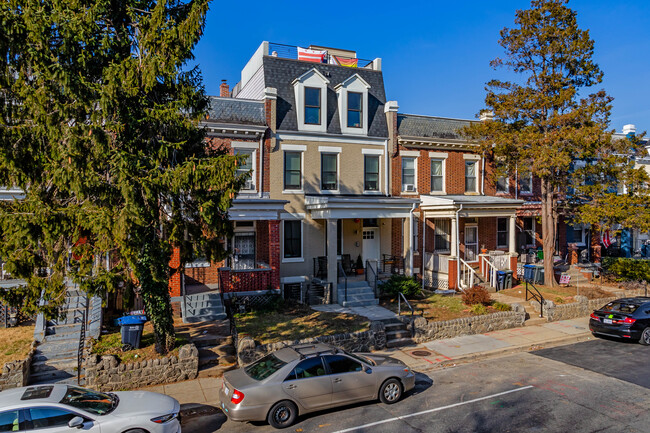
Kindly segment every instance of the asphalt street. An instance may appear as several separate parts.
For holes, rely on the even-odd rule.
[[[650,364],[647,360],[650,353],[650,348],[620,341],[595,339],[591,341],[470,363],[418,375],[415,390],[394,406],[374,402],[325,411],[300,417],[297,424],[283,431],[331,433],[370,432],[376,433],[447,432],[644,432],[650,431]],[[186,418],[183,426],[184,432],[253,432],[265,433],[278,431],[263,423],[238,423],[229,421],[219,410],[210,415]]]

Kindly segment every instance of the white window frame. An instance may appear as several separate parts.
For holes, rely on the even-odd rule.
[[[510,179],[508,174],[507,173],[503,176],[498,176],[497,179],[495,186],[495,190],[497,194],[509,194]],[[502,179],[501,178],[505,179],[505,190],[499,190],[499,179]]]
[[[282,144],[281,148],[282,152],[282,168],[283,166],[282,175],[282,194],[304,194],[304,182],[305,178],[304,163],[304,155],[306,151],[306,145]],[[299,152],[301,156],[300,189],[285,189],[285,152]]]
[[[509,244],[509,218],[507,217],[497,217],[496,228],[496,245],[497,249],[505,248],[509,248],[508,242]],[[505,232],[506,235],[505,240],[506,238],[505,244],[499,244],[499,233],[504,233],[503,231],[499,231],[499,220],[505,220],[505,225],[506,229]]]
[[[341,133],[353,135],[368,135],[368,91],[371,87],[364,79],[357,74],[354,74],[333,88],[337,94],[340,125],[341,129]],[[360,93],[362,96],[362,112],[361,127],[348,127],[347,116],[348,118],[348,92]]]
[[[240,152],[250,152],[250,163],[252,168],[249,181],[252,185],[252,188],[246,188],[246,183],[240,192],[245,193],[253,193],[257,192],[257,180],[256,157],[257,149],[255,148],[253,149],[245,147],[234,147],[232,152],[236,155],[240,154]]]
[[[524,217],[522,220],[522,229],[524,232],[526,231],[525,226],[525,222],[526,218],[530,218],[532,222],[531,226],[532,236],[532,243],[528,244],[525,244],[525,247],[535,247],[536,245],[536,221],[535,217]]]
[[[430,163],[429,164],[431,169],[432,161],[441,161],[442,165],[442,190],[440,191],[433,190],[433,182],[430,181],[430,194],[435,195],[442,195],[446,194],[446,162],[448,155],[447,153],[437,152],[429,152]],[[434,176],[430,173],[430,179]]]
[[[466,195],[467,193],[471,194],[479,192],[479,171],[478,160],[468,159],[464,159],[464,182],[465,186],[464,188]],[[472,190],[468,190],[467,185],[467,167],[469,164],[473,164],[475,168],[475,188]]]
[[[446,218],[433,218],[434,228],[434,240],[433,244],[434,253],[441,254],[449,254],[451,251],[451,220]],[[444,236],[449,247],[450,248],[444,249],[437,249],[436,244],[436,236]],[[446,230],[439,229],[443,233],[438,233],[439,227],[442,227],[442,221],[446,226]]]
[[[319,182],[319,187],[321,194],[340,194],[340,188],[341,182],[340,180],[341,174],[340,159],[340,155],[342,151],[342,147],[324,146],[319,146],[320,171]],[[332,190],[324,190],[322,187],[322,154],[336,154],[336,173],[337,185],[336,189]]]
[[[401,190],[402,194],[418,194],[418,158],[420,155],[419,151],[400,151],[401,160],[400,165],[400,170]],[[409,191],[406,187],[408,184],[404,183],[404,159],[414,159],[414,179],[413,190]]]
[[[363,182],[364,194],[371,195],[379,195],[383,194],[382,187],[382,161],[385,159],[381,157],[385,154],[383,149],[371,149],[363,148],[362,153],[364,160]],[[365,190],[365,156],[374,156],[378,157],[379,169],[378,186],[378,190]]]
[[[530,188],[531,189],[527,190],[522,189],[522,185],[520,179],[521,181],[522,177],[520,174],[519,179],[518,186],[519,190],[519,194],[524,195],[532,195],[533,193],[533,177],[532,173],[529,173],[529,182]]]
[[[281,243],[281,247],[282,263],[299,263],[304,262],[304,222],[305,216],[304,212],[299,214],[281,214],[282,224]],[[299,221],[300,225],[300,257],[295,257],[287,258],[284,256],[285,230],[285,221]]]
[[[479,261],[479,243],[480,245],[478,225],[476,224],[466,224],[464,228],[464,237],[463,241],[464,251],[464,260],[469,263],[475,263]],[[467,239],[467,235],[468,229],[476,229],[476,244],[468,244],[477,246],[474,248],[475,252],[475,260],[469,260],[467,256],[468,247]]]
[[[312,132],[327,132],[327,115],[328,111],[327,100],[327,86],[330,82],[325,76],[316,69],[312,68],[297,78],[293,80],[292,84],[294,88],[295,108],[297,118],[298,130]],[[309,124],[305,123],[305,87],[311,87],[321,89],[320,98],[321,108],[320,124]]]

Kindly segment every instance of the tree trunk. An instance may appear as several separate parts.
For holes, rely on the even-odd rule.
[[[555,251],[555,243],[557,222],[553,189],[548,180],[542,179],[542,199],[541,208],[542,226],[543,248],[544,257],[543,261],[544,269],[544,286],[553,287],[557,286],[554,273],[554,265],[553,258]]]

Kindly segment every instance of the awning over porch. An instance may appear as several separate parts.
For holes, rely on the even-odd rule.
[[[233,200],[232,205],[228,212],[230,220],[237,221],[251,221],[276,220],[280,219],[280,213],[284,212],[284,207],[289,201],[264,198],[248,198],[246,199],[237,199]]]
[[[455,218],[456,212],[460,209],[458,216],[463,218],[484,217],[504,217],[511,216],[523,205],[524,201],[522,200],[493,196],[471,195],[451,195],[441,196],[421,195],[421,208],[426,217]]]
[[[310,196],[305,197],[306,207],[311,213],[312,218],[317,219],[373,218],[408,218],[414,206],[419,203],[419,199],[415,198],[405,198],[378,196]]]

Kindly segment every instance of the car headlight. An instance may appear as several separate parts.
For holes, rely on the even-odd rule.
[[[154,418],[151,419],[151,421],[158,424],[162,424],[172,420],[178,417],[178,413],[171,413],[173,414],[169,414]]]

